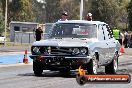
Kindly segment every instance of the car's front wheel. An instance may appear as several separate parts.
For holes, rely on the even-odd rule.
[[[116,74],[116,72],[118,68],[118,56],[119,55],[115,54],[112,61],[111,62],[111,63],[106,66],[105,67],[105,73],[108,74]]]
[[[62,69],[59,69],[59,72],[64,75],[70,75],[70,69],[66,68]]]
[[[42,65],[38,62],[33,62],[33,69],[35,76],[41,76],[43,71]]]
[[[88,74],[97,74],[98,65],[98,61],[95,55],[93,57],[88,64],[87,67]]]

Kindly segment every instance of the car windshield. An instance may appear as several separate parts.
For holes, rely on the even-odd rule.
[[[82,23],[57,23],[54,25],[53,26],[52,30],[50,34],[51,36],[49,37],[54,38],[58,37],[62,38],[66,37],[67,38],[96,38],[97,36],[97,29],[96,25],[92,24]]]

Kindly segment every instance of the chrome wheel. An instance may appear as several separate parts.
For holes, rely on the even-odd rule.
[[[94,55],[93,60],[93,74],[97,74],[97,70],[98,66],[96,57]]]
[[[106,67],[105,65],[105,73],[108,74],[116,74],[116,72],[118,68],[118,58],[117,54],[115,54],[112,61],[111,60],[111,64],[110,62]]]
[[[97,74],[98,64],[98,59],[97,61],[95,54],[88,64],[87,68],[88,74]]]
[[[114,56],[114,61],[113,65],[114,63],[114,69],[116,73],[118,66],[117,60],[117,56]]]

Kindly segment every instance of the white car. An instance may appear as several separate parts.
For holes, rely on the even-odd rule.
[[[74,70],[79,68],[79,66],[81,66],[88,71],[88,74],[97,74],[97,71],[98,67],[103,66],[105,66],[105,73],[108,74],[115,74],[117,70],[118,65],[118,61],[119,51],[120,45],[118,41],[113,38],[111,30],[109,28],[108,24],[98,21],[93,21],[75,20],[71,20],[67,21],[64,21],[56,22],[53,26],[49,35],[49,39],[44,40],[40,41],[37,41],[33,43],[31,49],[32,55],[30,56],[33,60],[33,70],[35,75],[37,76],[42,75],[43,70],[58,70],[61,72],[70,72],[70,70]]]
[[[5,40],[5,37],[1,36],[0,37],[0,44],[4,44]]]

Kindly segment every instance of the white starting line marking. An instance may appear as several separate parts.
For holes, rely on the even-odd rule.
[[[14,55],[23,54],[24,56],[24,52],[0,52],[0,56],[10,55]],[[28,54],[31,54],[31,52],[28,52]]]
[[[28,65],[32,65],[34,63],[30,62],[27,64],[22,63],[10,64],[4,64],[0,65],[0,67],[6,67],[15,66],[19,66]]]

